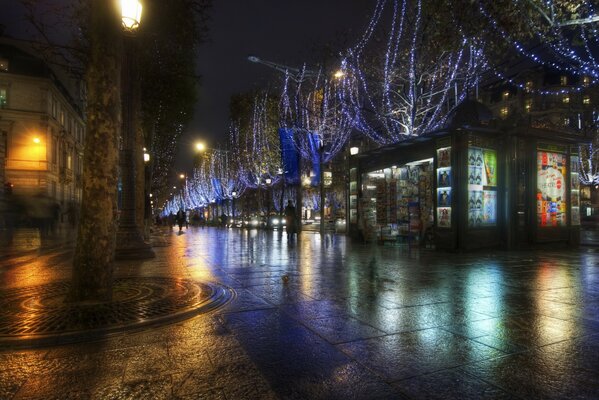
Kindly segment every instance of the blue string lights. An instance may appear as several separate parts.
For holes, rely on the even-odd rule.
[[[448,50],[435,52],[422,49],[429,44],[427,37],[431,25],[423,22],[423,9],[422,0],[378,0],[372,19],[358,44],[349,50],[343,65],[347,71],[346,75],[356,80],[359,90],[354,94],[345,94],[346,113],[352,117],[358,130],[379,144],[395,143],[442,127],[453,109],[464,100],[471,88],[476,84],[478,73],[485,64],[481,46],[477,41],[464,38],[458,31],[454,32],[457,39]],[[388,32],[382,60],[372,56],[380,52],[373,34],[378,29]],[[391,15],[390,27],[385,29],[387,15]]]

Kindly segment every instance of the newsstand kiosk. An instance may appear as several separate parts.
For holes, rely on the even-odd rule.
[[[525,128],[505,130],[469,126],[445,131],[440,131],[394,145],[359,154],[350,167],[349,207],[350,211],[350,234],[360,231],[364,238],[381,242],[392,241],[400,242],[406,238],[422,242],[426,236],[432,236],[435,248],[449,250],[470,250],[482,248],[526,248],[547,243],[561,243],[572,246],[578,246],[580,234],[579,157],[578,149],[584,138],[543,129]]]

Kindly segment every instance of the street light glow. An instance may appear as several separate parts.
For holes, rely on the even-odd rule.
[[[142,10],[142,5],[139,1],[135,0],[121,0],[121,4],[122,22],[124,28],[130,31],[134,30],[138,28],[141,20]]]
[[[181,174],[179,175],[180,179],[184,179],[185,178],[185,174]]]
[[[336,71],[333,75],[335,78],[339,79],[344,77],[345,76],[345,72],[342,70],[340,69]]]
[[[205,144],[201,142],[197,142],[195,145],[196,150],[202,152],[204,151],[206,147],[205,148]]]
[[[33,140],[34,143],[38,144],[40,143],[40,139],[37,137],[36,136]]]

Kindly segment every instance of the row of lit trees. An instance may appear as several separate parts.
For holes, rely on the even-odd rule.
[[[391,144],[441,128],[456,107],[468,96],[484,77],[490,74],[502,76],[501,67],[488,60],[503,59],[511,52],[519,53],[540,64],[591,78],[596,83],[598,53],[597,17],[590,1],[527,1],[521,2],[480,0],[451,3],[439,0],[378,0],[367,28],[355,46],[343,52],[333,69],[323,63],[316,69],[303,68],[295,69],[272,63],[266,63],[284,73],[277,96],[264,91],[253,94],[250,111],[232,120],[230,132],[228,152],[211,154],[215,159],[226,159],[227,171],[235,170],[235,192],[238,196],[246,188],[255,189],[266,183],[286,182],[281,153],[280,128],[291,133],[292,143],[304,162],[304,174],[309,167],[319,171],[322,189],[324,165],[330,162],[342,151],[353,131],[363,135],[376,145]],[[201,166],[194,173],[190,192],[199,194],[185,203],[179,198],[175,201],[185,206],[229,199],[232,192],[221,189],[228,180],[218,174],[218,168]],[[583,160],[583,176],[591,182],[598,178],[590,154],[595,152],[589,148],[589,157]],[[480,18],[466,20],[458,10],[470,9]],[[325,204],[325,192],[321,190],[319,204]],[[211,164],[222,165],[226,162],[211,160]],[[525,47],[536,48],[534,52],[526,51]]]

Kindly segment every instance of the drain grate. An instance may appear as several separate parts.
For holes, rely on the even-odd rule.
[[[214,283],[202,283],[184,279],[176,279],[165,277],[128,277],[114,280],[113,301],[108,303],[90,305],[64,302],[71,286],[68,282],[58,282],[44,285],[11,289],[0,292],[0,346],[25,347],[48,344],[56,344],[92,340],[114,333],[174,322],[214,309],[228,302],[235,295],[233,290]]]

